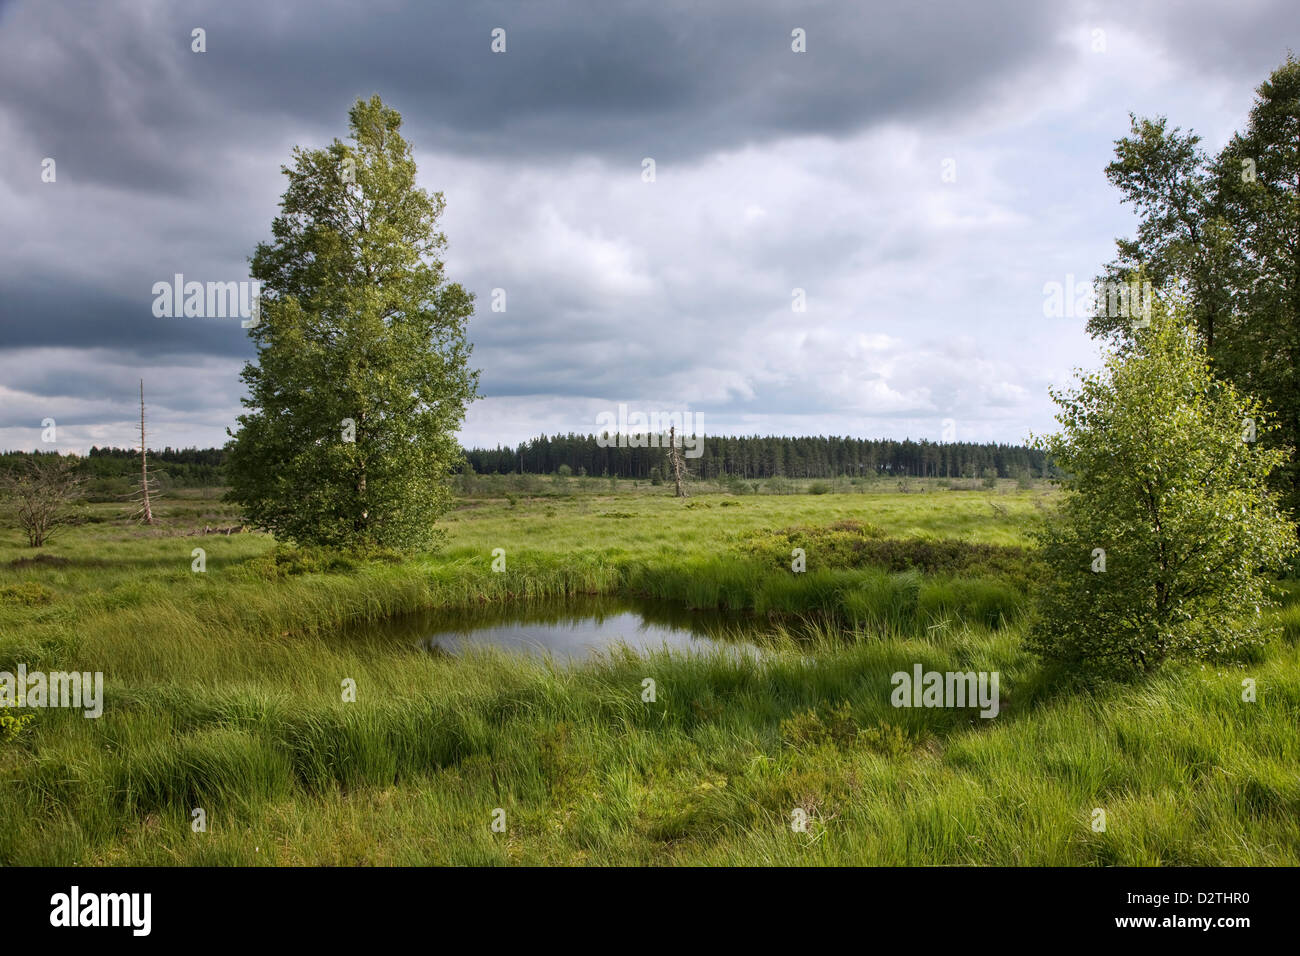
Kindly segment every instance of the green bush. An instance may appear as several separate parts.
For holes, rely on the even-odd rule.
[[[1269,432],[1261,407],[1212,375],[1209,360],[1182,315],[1156,309],[1149,328],[1138,330],[1134,347],[1110,353],[1103,371],[1082,377],[1077,390],[1054,394],[1063,431],[1036,441],[1066,475],[1064,501],[1039,536],[1050,574],[1038,587],[1037,618],[1027,643],[1041,657],[1086,680],[1128,677],[1153,671],[1170,659],[1240,654],[1264,641],[1262,609],[1271,603],[1267,579],[1296,551],[1295,526],[1280,511],[1267,485],[1270,473],[1285,461],[1285,452],[1268,446]]]
[[[35,720],[35,713],[11,714],[0,711],[0,743],[9,743],[21,736],[31,722]]]
[[[257,735],[235,728],[213,727],[132,751],[118,768],[114,789],[128,809],[152,811],[180,808],[186,812],[195,807],[211,810],[228,810],[287,795],[293,778],[290,761],[283,748],[274,747]]]
[[[903,728],[883,721],[876,726],[862,729],[859,734],[859,741],[877,753],[887,757],[895,758],[904,756],[913,749],[912,740]]]
[[[844,593],[842,599],[847,619],[852,625],[878,633],[906,633],[917,630],[920,597],[922,590],[922,579],[919,573],[912,571],[897,573],[875,571],[865,574],[855,588]]]
[[[333,573],[354,571],[369,563],[400,563],[404,557],[395,550],[375,545],[344,549],[336,549],[323,546],[297,546],[277,544],[265,554],[247,561],[242,566],[249,575],[269,579],[275,579],[311,573]]]
[[[993,630],[1000,629],[1020,617],[1026,604],[1026,589],[1019,588],[1005,580],[987,577],[971,577],[962,575],[926,581],[921,591],[917,611],[923,620],[935,623],[952,618],[981,625]]]
[[[1034,557],[1023,547],[968,542],[963,540],[922,538],[906,539],[884,538],[879,528],[857,520],[845,520],[823,528],[797,526],[780,530],[766,529],[754,532],[741,539],[737,546],[743,552],[758,556],[774,566],[788,567],[792,548],[801,547],[807,553],[808,569],[877,567],[892,572],[918,570],[928,574],[946,573],[1006,577],[1018,585],[1027,586],[1034,575]]]
[[[51,589],[37,582],[27,581],[19,584],[13,584],[0,586],[0,606],[17,606],[30,607],[48,604],[54,600],[55,594]]]
[[[811,708],[782,721],[780,725],[780,735],[783,742],[794,749],[814,748],[825,745],[845,747],[851,744],[860,732],[850,704],[842,700],[838,705],[821,711]]]
[[[718,480],[719,489],[724,492],[739,496],[747,495],[753,493],[753,487],[738,475],[723,475]]]
[[[794,493],[795,489],[793,484],[789,480],[782,476],[775,476],[768,479],[765,485],[766,492],[770,494],[777,494],[782,495]]]

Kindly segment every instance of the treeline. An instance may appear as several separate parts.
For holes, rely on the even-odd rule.
[[[182,449],[175,449],[167,445],[161,450],[149,449],[150,459],[160,460],[172,464],[184,465],[217,466],[224,464],[226,456],[226,450],[218,448],[201,449],[193,447]],[[137,449],[92,446],[87,457],[94,459],[123,459],[138,458],[139,453]]]
[[[212,448],[204,449],[195,448],[175,449],[169,446],[159,450],[149,449],[149,466],[150,476],[174,487],[209,487],[223,484],[226,453],[223,449]],[[140,469],[140,456],[138,450],[112,447],[92,447],[83,467],[87,474],[95,478],[137,477]]]
[[[176,448],[167,447],[161,450],[149,449],[149,475],[167,487],[211,487],[223,484],[224,449]],[[140,467],[139,450],[108,447],[92,447],[88,455],[80,457],[76,471],[89,480],[90,494],[126,493],[132,481],[138,482]],[[58,452],[10,452],[0,453],[0,470],[6,471],[19,461],[37,455],[52,455]]]
[[[693,477],[707,479],[733,475],[742,479],[864,477],[1013,478],[1022,476],[1041,477],[1051,474],[1040,451],[1017,445],[819,437],[704,437],[701,457],[685,459]],[[480,474],[553,474],[566,469],[573,474],[647,480],[664,472],[665,448],[600,447],[596,436],[571,434],[538,437],[514,447],[465,449],[467,470]],[[168,448],[149,451],[150,476],[171,487],[211,487],[225,484],[226,449]],[[77,467],[102,492],[138,479],[140,459],[138,450],[95,446]],[[11,463],[34,453],[8,452],[0,454],[0,470],[7,470]]]
[[[1044,476],[1045,456],[1039,451],[1019,445],[956,442],[945,443],[824,437],[704,437],[701,457],[685,459],[693,476],[708,479],[729,475],[745,479],[859,476],[937,477],[962,478]],[[514,448],[466,449],[467,464],[478,474],[551,474],[563,467],[576,474],[648,480],[663,469],[665,448],[601,447],[595,435],[569,435],[539,436]]]

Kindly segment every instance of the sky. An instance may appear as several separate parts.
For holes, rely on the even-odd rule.
[[[221,446],[241,409],[240,367],[254,355],[240,318],[155,316],[155,282],[248,280],[248,256],[269,236],[292,150],[346,138],[349,106],[376,93],[401,113],[424,188],[445,193],[446,273],[478,297],[469,332],[483,396],[470,407],[460,439],[468,446],[512,445],[540,433],[592,433],[602,412],[690,412],[705,434],[782,434],[1017,442],[1054,426],[1049,388],[1101,362],[1081,316],[1048,316],[1045,287],[1090,282],[1136,222],[1102,172],[1133,112],[1194,129],[1213,152],[1243,125],[1258,86],[1300,39],[1300,5],[1293,0],[1054,2],[1024,0],[801,3],[713,0],[595,3],[559,2],[85,2],[0,0],[0,448],[72,451],[138,442],[138,383],[144,379],[152,447]],[[491,310],[495,289],[505,290],[505,311]]]

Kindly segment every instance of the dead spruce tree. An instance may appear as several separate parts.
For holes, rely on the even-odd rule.
[[[670,438],[667,452],[670,466],[675,482],[676,496],[684,498],[688,496],[684,483],[688,473],[686,466],[675,439],[675,426],[670,426]]]
[[[155,479],[149,478],[147,459],[147,445],[145,415],[145,407],[143,395],[143,381],[140,379],[140,443],[141,465],[140,486],[134,499],[139,505],[133,516],[142,523],[148,525],[154,525],[151,503],[151,497],[158,497]]]

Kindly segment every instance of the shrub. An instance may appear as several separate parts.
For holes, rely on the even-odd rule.
[[[892,572],[916,570],[929,574],[943,573],[1006,577],[1026,587],[1034,575],[1034,555],[1022,547],[968,542],[963,540],[922,538],[908,539],[884,538],[882,529],[860,521],[844,520],[823,528],[799,526],[776,530],[765,529],[752,532],[738,542],[737,547],[743,552],[758,556],[771,565],[787,568],[792,548],[801,547],[807,552],[809,569],[877,567]]]
[[[1038,591],[1037,619],[1027,644],[1037,654],[1086,679],[1130,676],[1155,670],[1168,659],[1238,653],[1262,641],[1263,609],[1269,602],[1265,572],[1280,569],[1296,547],[1294,525],[1281,514],[1265,483],[1286,454],[1254,440],[1265,422],[1260,406],[1211,374],[1208,358],[1181,317],[1157,309],[1149,328],[1138,330],[1132,349],[1111,351],[1103,371],[1082,377],[1077,391],[1053,394],[1063,431],[1035,441],[1068,476],[1060,511],[1038,535],[1051,575]]]
[[[736,475],[724,475],[719,477],[718,484],[721,490],[728,493],[739,496],[751,494],[753,490],[750,484],[740,477]]]
[[[402,554],[392,549],[374,545],[343,549],[314,546],[299,547],[278,543],[265,554],[244,562],[243,567],[247,573],[259,578],[274,579],[311,573],[334,573],[354,571],[368,563],[400,563],[403,559]]]
[[[0,474],[0,499],[26,537],[29,547],[41,547],[56,533],[73,522],[77,514],[74,506],[81,496],[81,487],[85,479],[77,473],[77,461],[74,457],[55,454],[40,454],[22,460]]]
[[[902,728],[885,721],[873,727],[865,728],[859,733],[859,740],[873,751],[887,757],[900,757],[912,750],[912,742],[908,735]]]
[[[787,478],[778,475],[768,479],[765,486],[765,490],[770,494],[792,494],[795,490],[793,485]]]
[[[35,714],[30,713],[14,715],[0,712],[0,743],[8,743],[17,739],[35,718]]]
[[[847,619],[856,627],[887,633],[911,631],[916,624],[922,585],[921,576],[915,570],[896,573],[877,571],[865,575],[854,590],[845,592],[842,599]]]
[[[51,589],[37,582],[28,581],[23,583],[0,586],[0,605],[29,607],[47,604],[53,601],[55,595]]]
[[[829,744],[838,747],[844,747],[852,743],[858,734],[859,730],[850,705],[847,701],[841,701],[838,705],[823,712],[811,708],[782,721],[780,725],[780,735],[784,743],[796,749],[813,748]]]

